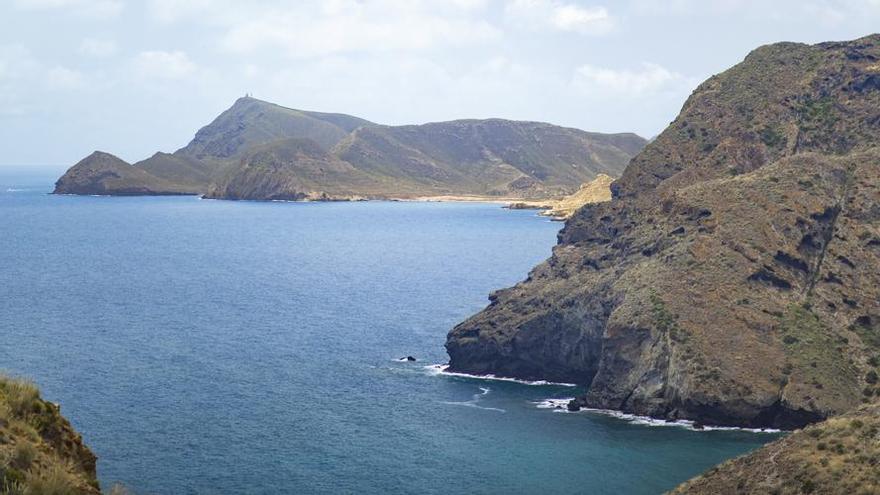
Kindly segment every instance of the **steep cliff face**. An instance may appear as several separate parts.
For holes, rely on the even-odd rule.
[[[0,493],[31,493],[100,494],[99,486],[96,476],[96,456],[84,445],[81,437],[61,414],[58,406],[41,399],[35,386],[23,380],[0,376]]]
[[[880,83],[880,36],[811,46],[786,43],[759,48],[737,66],[699,86],[670,127],[636,157],[613,188],[616,198],[608,203],[585,206],[567,222],[550,259],[533,270],[526,281],[491,295],[489,307],[452,330],[447,341],[451,370],[578,382],[588,387],[577,405],[624,410],[658,417],[695,419],[710,423],[787,427],[799,426],[850,409],[875,391],[870,381],[880,354],[880,153],[871,147],[880,144]]]
[[[880,458],[880,404],[861,407],[854,411],[799,431],[747,455],[724,463],[677,488],[672,493],[678,495],[761,495],[769,494],[790,495],[813,493],[849,495],[877,493],[880,489],[880,470],[877,463]]]

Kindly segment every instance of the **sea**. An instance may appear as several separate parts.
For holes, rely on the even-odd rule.
[[[569,413],[559,406],[583,390],[566,384],[525,383],[444,373],[446,332],[487,304],[488,293],[523,280],[531,268],[549,256],[561,225],[526,210],[508,210],[489,203],[362,202],[342,203],[234,202],[185,197],[83,197],[50,195],[59,168],[0,167],[0,370],[36,381],[47,399],[56,402],[98,457],[98,474],[104,490],[119,482],[136,494],[658,494],[724,460],[751,451],[779,434],[734,430],[696,431],[684,424],[670,424],[596,411]]]

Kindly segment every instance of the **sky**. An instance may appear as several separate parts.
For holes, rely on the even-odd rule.
[[[627,0],[250,0],[0,0],[0,165],[71,165],[97,148],[132,162],[186,145],[196,131],[245,94],[293,108],[346,113],[387,125],[488,117],[543,121],[598,132],[635,132],[647,138],[656,135],[675,117],[688,95],[701,81],[741,61],[755,46],[784,40],[809,43],[857,38],[880,30],[880,0]]]

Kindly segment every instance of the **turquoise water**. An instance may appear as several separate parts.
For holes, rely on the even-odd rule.
[[[570,387],[538,386],[437,375],[424,366],[446,361],[443,345],[449,327],[486,305],[488,292],[521,280],[532,266],[549,255],[559,226],[527,211],[510,211],[486,204],[366,203],[260,203],[209,201],[192,198],[114,198],[50,196],[52,177],[0,172],[0,367],[34,378],[50,400],[57,401],[99,457],[99,477],[106,487],[118,481],[143,494],[394,493],[539,493],[652,494],[668,489],[722,460],[752,449],[774,437],[744,432],[694,432],[675,427],[650,427],[590,413],[566,414],[536,407],[537,401],[574,395]],[[415,364],[395,361],[406,354],[419,358]]]

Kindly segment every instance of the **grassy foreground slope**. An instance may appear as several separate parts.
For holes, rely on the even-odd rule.
[[[100,494],[96,474],[96,457],[84,444],[81,437],[61,414],[58,406],[42,399],[37,388],[29,381],[0,375],[0,495],[55,495]]]
[[[851,412],[803,429],[747,455],[728,461],[685,483],[671,493],[678,495],[757,495],[834,494],[867,495],[880,493],[880,403],[861,407]]]

